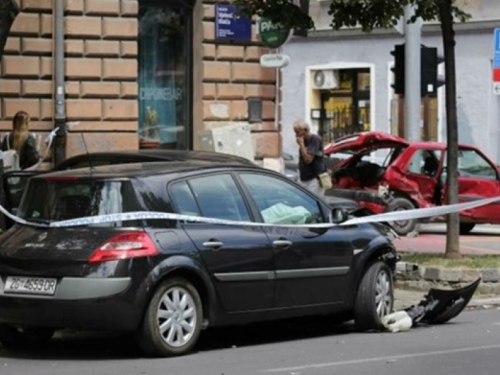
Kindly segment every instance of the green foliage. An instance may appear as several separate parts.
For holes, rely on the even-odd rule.
[[[376,28],[392,28],[404,14],[405,5],[411,4],[415,6],[415,14],[413,22],[419,17],[425,21],[440,20],[439,6],[442,1],[451,1],[451,8],[454,19],[464,22],[471,17],[456,5],[456,0],[331,0],[329,14],[332,18],[331,27],[337,29],[344,27],[361,27],[365,32],[369,32]],[[235,0],[235,4],[245,7],[243,14],[269,18],[274,22],[290,28],[301,29],[314,29],[314,22],[309,16],[305,14],[289,0]]]
[[[273,0],[269,1],[265,0],[234,0],[233,3],[237,5],[242,6],[241,15],[248,16],[256,15],[256,16],[269,18],[274,23],[287,28],[300,29],[308,30],[314,28],[314,21],[298,7],[289,0]]]

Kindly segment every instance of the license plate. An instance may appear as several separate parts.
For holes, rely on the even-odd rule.
[[[27,277],[19,277],[9,276],[6,280],[4,287],[4,292],[7,293],[28,294],[39,295],[54,295],[56,289],[57,283],[57,279],[51,278]]]

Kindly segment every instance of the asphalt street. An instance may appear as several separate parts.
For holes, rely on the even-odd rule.
[[[430,327],[419,327],[403,333],[356,333],[350,323],[335,327],[327,318],[303,319],[277,323],[254,324],[250,326],[208,330],[204,332],[195,353],[184,357],[160,359],[144,358],[130,337],[100,333],[92,334],[68,333],[54,340],[43,348],[30,352],[18,353],[0,350],[0,375],[85,375],[130,374],[237,375],[258,374],[262,375],[363,374],[403,375],[408,374],[448,374],[459,375],[482,374],[498,374],[498,358],[500,354],[500,309],[467,311],[448,324]]]

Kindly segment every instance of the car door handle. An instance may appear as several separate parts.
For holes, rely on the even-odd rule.
[[[285,249],[290,247],[294,244],[291,241],[287,240],[277,240],[273,241],[273,247],[278,248],[285,248]]]
[[[212,250],[217,250],[221,249],[224,245],[224,243],[219,241],[206,241],[208,242],[204,242],[203,245],[204,247],[214,249]]]

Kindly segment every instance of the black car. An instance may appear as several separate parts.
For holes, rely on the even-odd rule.
[[[60,171],[109,165],[166,161],[191,161],[196,160],[202,162],[212,162],[238,164],[249,166],[256,166],[256,164],[245,158],[235,155],[204,151],[182,150],[154,149],[139,149],[141,150],[117,151],[97,152],[82,154],[71,157],[54,167],[51,171]],[[2,204],[9,212],[16,213],[27,182],[29,178],[43,172],[37,171],[12,171],[6,173],[3,177],[3,186],[5,198]],[[325,199],[332,208],[341,208],[351,212],[358,208],[357,203],[351,199],[335,196],[327,196]],[[8,229],[13,223],[8,219],[0,220],[0,230]]]
[[[397,254],[382,224],[345,225],[326,228],[283,228],[278,225],[329,223],[346,219],[340,211],[331,209],[327,204],[281,174],[257,167],[217,162],[185,161],[181,162],[157,162],[104,166],[43,174],[30,178],[17,215],[30,224],[16,224],[0,237],[0,342],[7,348],[37,347],[50,339],[55,330],[66,327],[113,330],[134,332],[142,349],[150,355],[168,356],[185,354],[193,348],[203,328],[309,315],[338,313],[346,320],[354,318],[360,329],[382,329],[380,318],[392,311],[393,302],[393,274]],[[113,215],[131,212],[157,212],[190,215],[186,220],[129,216],[127,221],[97,222],[61,227],[47,226],[64,220],[101,215]],[[194,216],[241,222],[236,225],[197,222]],[[264,222],[271,226],[250,225]]]
[[[256,164],[245,158],[235,155],[204,151],[182,150],[156,149],[140,149],[138,150],[112,151],[95,152],[76,155],[67,159],[53,167],[51,171],[59,171],[107,165],[168,161],[186,161],[197,160],[201,162],[213,162],[239,164],[251,166],[255,166]],[[4,174],[2,183],[5,196],[3,206],[12,213],[15,213],[22,197],[27,182],[30,177],[45,172],[37,171],[11,171]],[[3,230],[7,229],[13,224],[8,218],[0,227]]]

